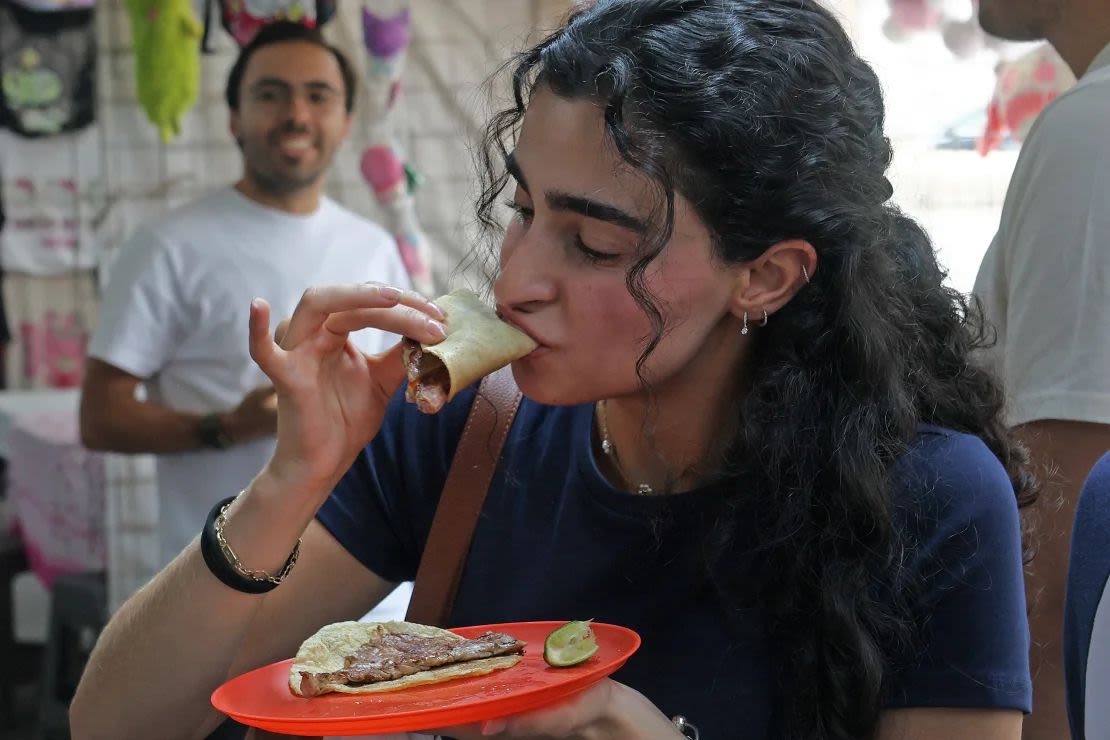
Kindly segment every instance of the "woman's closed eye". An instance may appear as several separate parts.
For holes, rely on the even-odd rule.
[[[584,242],[580,234],[576,234],[573,241],[574,248],[580,252],[589,262],[597,264],[612,264],[620,259],[621,255],[617,253],[606,252],[593,249]]]
[[[525,225],[530,224],[534,216],[534,209],[524,205],[514,200],[510,200],[505,203],[507,207],[511,209],[515,214],[514,218]]]
[[[571,242],[574,249],[582,255],[588,262],[596,264],[611,264],[621,259],[621,254],[594,249],[585,242],[580,234],[575,234]],[[514,213],[514,218],[527,228],[534,218],[534,209],[511,199],[505,203]]]

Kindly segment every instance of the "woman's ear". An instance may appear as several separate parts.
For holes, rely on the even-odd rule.
[[[734,290],[732,310],[738,316],[746,312],[750,317],[761,317],[765,310],[769,316],[788,303],[813,277],[817,269],[817,253],[809,242],[801,239],[793,239],[780,242],[767,249],[762,255],[746,264],[738,276]]]

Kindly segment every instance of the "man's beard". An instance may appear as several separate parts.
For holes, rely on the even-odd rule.
[[[284,172],[280,161],[275,161],[276,168],[258,167],[254,162],[260,160],[267,162],[271,160],[273,150],[268,146],[257,158],[248,156],[244,141],[240,138],[237,142],[244,157],[244,166],[251,179],[262,192],[275,196],[286,196],[316,184],[323,175],[330,163],[330,159],[321,158],[319,166],[310,171],[302,173]],[[281,155],[276,155],[273,160],[279,160]]]
[[[323,174],[323,169],[297,176],[267,172],[253,166],[247,161],[246,168],[252,180],[262,192],[276,196],[285,196],[307,188],[315,184]]]

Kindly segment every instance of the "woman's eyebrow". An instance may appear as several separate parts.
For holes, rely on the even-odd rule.
[[[590,198],[559,191],[549,191],[544,194],[547,205],[554,210],[574,212],[589,218],[610,223],[639,234],[648,232],[648,225],[644,220],[613,205]],[[532,195],[522,171],[513,153],[508,153],[505,160],[506,171],[513,177],[524,191]]]

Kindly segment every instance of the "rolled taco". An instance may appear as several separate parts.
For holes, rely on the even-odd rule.
[[[515,666],[520,660],[526,644],[507,634],[490,632],[468,639],[436,627],[406,622],[340,622],[323,627],[301,645],[291,667],[289,685],[292,692],[298,696],[311,697],[333,692],[352,694],[380,693],[486,674]]]
[[[406,400],[413,403],[424,413],[436,413],[461,390],[488,374],[533,351],[539,345],[525,333],[500,319],[492,308],[486,305],[472,291],[461,289],[437,299],[436,303],[446,314],[447,339],[435,345],[423,345],[408,339],[404,340],[403,354],[408,380]]]

